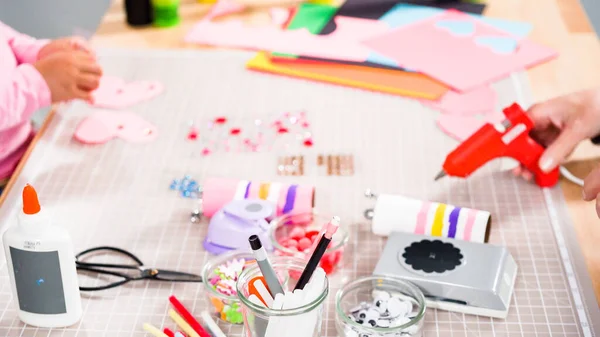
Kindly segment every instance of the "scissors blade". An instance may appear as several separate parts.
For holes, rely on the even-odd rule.
[[[198,275],[188,273],[166,270],[158,269],[154,269],[156,272],[156,274],[152,276],[156,279],[160,280],[178,282],[202,282],[202,277]]]

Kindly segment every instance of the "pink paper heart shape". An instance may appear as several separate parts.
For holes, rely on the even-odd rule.
[[[77,128],[74,134],[74,138],[82,143],[91,144],[102,144],[116,137],[131,142],[140,143],[152,141],[157,137],[157,131],[155,126],[135,114],[127,112],[117,113],[109,111],[97,111],[82,121]]]
[[[446,114],[440,114],[437,120],[437,124],[440,129],[453,138],[462,142],[468,138],[480,128],[487,123],[497,123],[502,121],[506,118],[502,112],[496,112],[481,116],[478,118],[475,116],[461,116]]]
[[[148,100],[160,94],[164,89],[163,85],[159,82],[155,81],[136,81],[128,83],[119,78],[110,76],[105,76],[101,79],[99,87],[93,94],[94,106],[115,109],[119,109],[129,107],[143,101]]]

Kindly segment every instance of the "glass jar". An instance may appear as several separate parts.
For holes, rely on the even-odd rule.
[[[234,261],[244,260],[245,264],[244,269],[251,265],[257,264],[254,257],[250,251],[233,251],[220,255],[215,258],[208,261],[203,267],[202,276],[205,283],[205,291],[212,314],[219,319],[229,323],[238,324],[243,324],[241,304],[237,295],[236,284],[238,278],[241,271],[239,267],[226,268],[229,272],[219,269]],[[239,274],[235,275],[234,269],[240,270]]]
[[[317,337],[321,336],[324,303],[329,293],[329,283],[326,275],[323,286],[315,286],[312,291],[308,290],[313,286],[309,283],[304,289],[306,295],[311,297],[305,300],[303,305],[295,308],[276,310],[254,302],[250,298],[249,282],[256,277],[263,276],[257,264],[247,268],[238,279],[237,286],[238,295],[241,301],[244,321],[244,331],[243,336],[250,337]],[[293,276],[301,275],[307,263],[302,259],[295,257],[275,257],[269,262],[280,279],[287,280],[281,285],[286,293],[286,304],[298,280]]]
[[[337,292],[335,301],[336,309],[336,329],[339,336],[349,337],[368,336],[422,336],[422,329],[426,308],[425,296],[420,289],[413,284],[397,278],[389,277],[369,276],[355,280],[345,285]],[[391,309],[391,301],[394,297],[394,310]]]
[[[275,255],[282,256],[297,256],[307,261],[311,256],[304,250],[306,245],[310,243],[309,247],[312,246],[313,242],[320,239],[319,234],[323,226],[329,222],[331,218],[317,213],[313,212],[281,216],[272,220],[269,234]],[[341,267],[343,259],[343,253],[349,239],[349,232],[341,225],[333,236],[330,244],[322,258],[319,265],[329,276]],[[305,241],[304,245],[300,245],[301,241]],[[291,240],[294,244],[289,244]]]

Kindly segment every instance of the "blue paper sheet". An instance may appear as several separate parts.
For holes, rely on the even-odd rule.
[[[421,21],[443,13],[445,9],[421,6],[409,4],[398,4],[378,20],[386,23],[393,28],[397,28]],[[481,15],[469,14],[474,18],[483,22],[500,30],[508,33],[518,39],[526,37],[531,31],[533,26],[528,23],[486,17]],[[368,58],[368,62],[390,66],[397,66],[395,62],[379,55],[374,54]],[[495,49],[504,51],[507,47],[507,41],[502,40],[485,42],[489,45],[499,44],[496,46],[491,46]]]

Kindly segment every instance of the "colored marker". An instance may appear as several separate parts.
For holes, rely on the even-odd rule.
[[[316,268],[317,268],[328,246],[331,241],[333,235],[339,227],[340,221],[340,217],[334,216],[327,226],[327,228],[320,240],[311,257],[308,262],[306,267],[300,277],[294,289],[303,289],[309,281]]]
[[[278,279],[276,274],[268,260],[267,253],[257,235],[253,235],[249,237],[249,242],[252,249],[253,250],[253,254],[263,275],[269,291],[273,298],[278,294],[282,293],[283,295],[284,291]]]

